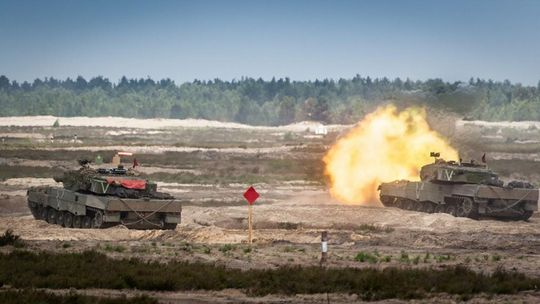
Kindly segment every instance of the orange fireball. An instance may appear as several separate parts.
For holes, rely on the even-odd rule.
[[[339,200],[347,204],[370,205],[379,205],[377,188],[380,183],[403,179],[412,180],[419,180],[419,167],[432,161],[429,152],[440,152],[442,158],[458,160],[458,152],[448,144],[442,136],[430,128],[426,120],[425,110],[420,108],[408,108],[400,112],[393,106],[384,106],[369,114],[344,136],[335,143],[324,157],[325,166],[325,174],[330,178],[330,193]]]

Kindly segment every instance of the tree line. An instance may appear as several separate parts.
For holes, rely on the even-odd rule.
[[[228,81],[217,79],[204,81],[200,80],[178,84],[170,79],[154,80],[150,78],[142,79],[129,79],[123,76],[116,84],[101,75],[88,80],[80,76],[75,79],[58,80],[52,77],[21,83],[0,75],[0,116],[43,115],[66,116],[113,116],[147,118],[199,118],[223,121],[231,121],[256,125],[280,125],[306,120],[315,120],[327,123],[353,123],[380,104],[393,103],[399,106],[416,105],[425,105],[459,113],[470,119],[497,120],[540,120],[540,86],[526,86],[508,81],[499,82],[472,78],[467,82],[447,82],[440,79],[430,79],[425,81],[364,77],[357,75],[351,79],[303,81],[292,81],[288,78],[266,80],[250,78]]]

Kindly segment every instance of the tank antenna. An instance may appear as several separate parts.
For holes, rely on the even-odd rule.
[[[430,157],[433,157],[434,159],[434,161],[435,163],[440,156],[440,153],[438,152],[430,152]]]

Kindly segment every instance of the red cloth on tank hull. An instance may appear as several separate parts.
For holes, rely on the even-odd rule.
[[[125,188],[129,189],[133,189],[142,190],[146,188],[146,181],[144,180],[134,180],[118,178],[107,178],[107,183],[110,184],[119,184]]]

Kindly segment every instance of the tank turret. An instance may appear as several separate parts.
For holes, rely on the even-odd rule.
[[[90,167],[88,162],[83,163],[79,162],[82,166],[77,170],[66,171],[60,176],[55,176],[54,181],[62,183],[64,188],[73,191],[84,193],[91,193],[101,195],[110,195],[125,198],[151,198],[170,199],[174,197],[166,193],[158,192],[156,183],[150,181],[144,178],[138,176],[138,174],[131,170],[126,170],[121,164],[116,168],[101,168],[95,169]]]
[[[442,159],[435,159],[434,163],[421,166],[420,175],[421,180],[436,183],[475,184],[482,184],[502,187],[503,183],[496,174],[485,165],[477,164],[474,161],[466,162],[446,161]]]

